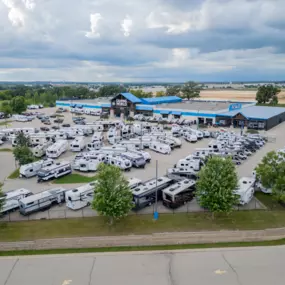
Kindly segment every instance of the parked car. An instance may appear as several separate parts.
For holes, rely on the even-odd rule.
[[[51,113],[50,118],[56,118],[57,114],[52,114]]]
[[[85,125],[86,124],[84,120],[77,120],[73,122],[76,124],[81,125]]]
[[[42,123],[46,125],[51,125],[51,122],[48,120],[42,121]]]
[[[232,160],[235,165],[241,165],[241,161],[239,160],[234,159]]]
[[[51,127],[53,128],[51,129],[57,130],[61,127],[55,125]]]
[[[61,126],[67,128],[71,126],[70,124],[64,124]]]
[[[40,127],[40,130],[43,131],[48,131],[51,130],[47,127]]]
[[[64,120],[59,118],[57,119],[56,120],[55,118],[54,123],[59,123],[59,124],[63,123]]]

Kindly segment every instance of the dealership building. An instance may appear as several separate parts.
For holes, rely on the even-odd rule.
[[[60,107],[100,109],[104,112],[108,112],[112,118],[117,117],[122,119],[137,114],[142,114],[150,116],[156,115],[160,115],[165,118],[173,117],[176,118],[184,118],[198,121],[205,124],[218,124],[226,126],[232,125],[236,127],[246,126],[250,128],[261,129],[267,130],[285,121],[285,108],[277,107],[271,107],[255,106],[255,102],[237,102],[225,101],[203,100],[183,100],[176,96],[171,96],[147,98],[139,98],[130,93],[121,93],[111,98],[101,98],[90,100],[57,101],[56,106]]]

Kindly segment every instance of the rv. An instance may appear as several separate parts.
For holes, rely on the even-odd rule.
[[[60,140],[58,141],[49,147],[47,148],[46,153],[47,157],[52,158],[57,158],[62,154],[67,151],[68,147],[68,142],[65,140]]]
[[[104,145],[102,141],[93,141],[95,142],[88,143],[87,146],[87,150],[90,151],[96,150],[100,150]]]
[[[66,137],[66,139],[75,139],[77,135],[78,136],[84,136],[84,133],[82,129],[72,128],[63,128],[60,130],[65,133]]]
[[[169,145],[171,149],[174,149],[175,145],[174,141],[167,138],[168,137],[158,136],[156,139],[157,142],[162,143],[166,145]]]
[[[71,142],[70,146],[70,150],[74,152],[78,152],[82,151],[85,147],[86,143],[85,145],[85,140],[83,136],[79,137],[77,137]]]
[[[131,161],[133,167],[140,168],[144,168],[146,163],[146,162],[143,156],[135,153],[127,152],[125,152],[121,154],[121,158],[122,157]]]
[[[124,125],[121,130],[121,132],[122,138],[126,138],[128,139],[133,136],[133,133],[130,125]]]
[[[133,141],[129,140],[125,140],[118,142],[120,143],[116,145],[119,145],[125,147],[129,150],[132,149],[137,150],[135,149],[139,150],[144,148],[143,142],[138,139],[134,139]]]
[[[183,132],[183,136],[185,140],[190,142],[192,143],[196,143],[198,139],[196,135],[188,132]]]
[[[0,198],[0,200],[4,200],[2,210],[1,208],[0,214],[4,214],[17,210],[19,207],[19,200],[27,197],[33,195],[33,193],[29,190],[22,188],[20,189],[14,190],[4,193],[4,196]]]
[[[100,141],[98,142],[103,142],[104,138],[103,133],[101,132],[94,132],[94,133],[92,137],[92,141],[91,139],[92,142],[96,142]]]
[[[128,141],[134,143],[135,143],[136,146],[139,146],[139,149],[148,148],[149,148],[150,145],[153,139],[154,138],[148,135],[144,135],[144,136],[137,138],[132,138]]]
[[[85,172],[92,172],[97,171],[98,166],[105,161],[105,156],[100,154],[96,157],[98,158],[87,158],[75,159],[73,165],[72,164],[73,169],[78,171]]]
[[[178,181],[184,178],[190,179],[193,180],[197,180],[197,173],[192,169],[194,168],[186,167],[181,167],[177,168],[169,168],[167,171],[167,176],[170,178]]]
[[[53,142],[51,141],[46,141],[45,143],[37,145],[37,146],[32,149],[33,155],[38,158],[39,158],[45,155],[46,153],[47,148],[53,144]]]
[[[172,183],[172,179],[163,176],[157,179],[152,179],[141,184],[137,187],[132,190],[133,194],[134,210],[138,210],[151,205],[155,203],[156,197],[157,194],[157,200],[160,200],[162,195],[161,194],[162,189],[166,188],[167,187]]]
[[[75,160],[78,160],[83,158],[86,159],[92,159],[96,160],[101,157],[101,158],[105,158],[108,155],[113,155],[113,153],[112,152],[106,153],[105,153],[98,151],[88,151],[90,152],[85,152],[78,154],[75,156]]]
[[[129,160],[125,158],[118,156],[112,155],[114,156],[106,156],[105,161],[105,163],[112,165],[114,165],[118,167],[122,170],[127,171],[131,170],[132,164],[133,163]]]
[[[42,160],[27,164],[21,166],[19,171],[20,173],[20,177],[30,178],[31,177],[36,176],[39,171],[43,168],[50,166],[54,164],[54,161],[51,159],[45,159],[47,160]]]
[[[237,189],[235,191],[235,195],[236,193],[239,197],[239,203],[240,205],[244,205],[249,203],[253,197],[255,189],[255,181],[256,181],[254,177],[243,177],[239,180]]]
[[[171,132],[174,137],[178,137],[182,134],[180,134],[181,130],[181,127],[178,125],[174,125],[176,124],[172,125]]]
[[[129,178],[128,181],[129,182],[129,186],[131,190],[139,186],[142,182],[142,180],[135,178]]]
[[[72,171],[70,162],[65,161],[61,161],[61,162],[54,163],[54,164],[48,167],[43,168],[39,171],[37,175],[38,177],[38,182],[48,181],[49,180],[58,178],[66,175],[71,173]]]
[[[204,135],[203,137],[203,132],[199,131],[200,130],[190,129],[191,134],[192,134],[196,135],[199,140],[203,139]]]
[[[65,193],[65,197],[66,205],[69,208],[73,210],[78,210],[90,205],[93,199],[96,182],[91,182],[87,184],[86,184],[74,189],[70,190]]]
[[[12,117],[15,121],[22,122],[26,122],[30,121],[28,117],[23,115],[13,115]]]
[[[56,204],[60,204],[65,201],[65,195],[66,189],[59,187],[61,188],[57,188],[49,190],[30,196],[26,198],[21,199],[19,202],[20,213],[23,215],[28,215],[34,212],[41,211],[45,209],[49,209],[52,205]]]
[[[161,143],[156,141],[152,141],[149,147],[150,149],[163,154],[170,154],[171,152],[171,147],[169,145]]]
[[[175,209],[185,204],[193,199],[196,182],[197,181],[193,180],[184,179],[162,190],[162,195],[163,205],[172,209]]]
[[[151,155],[147,152],[139,150],[129,149],[128,148],[128,152],[137,154],[143,156],[143,157],[145,160],[145,161],[149,163],[151,160]]]
[[[101,153],[106,153],[121,154],[122,152],[126,152],[127,150],[128,149],[124,146],[117,145],[113,146],[110,146],[102,147],[100,150]]]
[[[175,166],[177,168],[186,168],[193,169],[193,171],[199,171],[201,167],[201,161],[199,160],[194,160],[180,159]]]

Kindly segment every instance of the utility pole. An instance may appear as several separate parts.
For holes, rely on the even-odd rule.
[[[158,220],[159,215],[158,212],[158,206],[157,208],[158,204],[157,206],[158,198],[157,186],[158,180],[158,160],[156,160],[156,185],[155,200],[155,207],[154,216],[154,220]]]

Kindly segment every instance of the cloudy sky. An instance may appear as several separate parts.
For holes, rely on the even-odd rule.
[[[0,0],[0,80],[59,80],[100,82],[104,81],[147,82],[163,81],[180,82],[187,80],[208,81],[265,80],[285,80],[285,0],[104,0]]]

